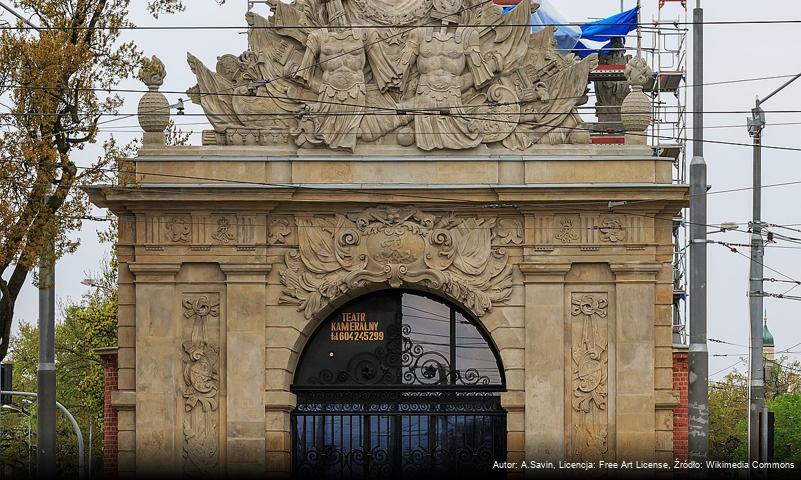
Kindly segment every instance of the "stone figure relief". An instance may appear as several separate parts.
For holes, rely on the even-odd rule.
[[[571,386],[572,392],[572,455],[579,460],[597,460],[605,457],[608,452],[608,428],[609,424],[607,404],[608,384],[608,301],[606,293],[572,293],[571,298],[571,315],[569,330],[571,340],[572,378]]]
[[[500,226],[494,217],[479,218],[429,214],[413,207],[375,207],[359,213],[328,216],[296,215],[298,248],[287,253],[285,259],[286,267],[279,273],[284,288],[280,302],[295,305],[309,319],[332,301],[349,291],[373,284],[386,284],[394,288],[406,285],[415,285],[445,293],[481,317],[496,304],[507,300],[511,296],[512,269],[504,248],[492,245],[499,237],[498,229],[507,230],[509,226]],[[511,237],[504,233],[501,239]]]
[[[214,129],[212,137],[217,144],[293,144],[305,148],[323,148],[352,151],[362,144],[401,146],[426,151],[441,149],[461,150],[492,144],[523,151],[535,144],[589,143],[589,136],[575,108],[583,102],[589,71],[598,63],[595,54],[583,60],[556,52],[553,27],[531,34],[527,24],[539,4],[528,0],[507,14],[491,2],[473,0],[295,0],[291,4],[270,0],[271,14],[265,18],[251,11],[247,14],[249,50],[239,55],[221,55],[213,71],[190,53],[188,61],[198,83],[188,91],[190,98],[202,107]]]
[[[190,338],[182,343],[184,391],[183,451],[185,475],[193,477],[205,477],[214,475],[219,470],[219,396],[220,377],[219,372],[219,345],[211,339],[219,336],[219,304],[218,293],[201,295],[188,295],[183,298],[183,318],[192,322]]]

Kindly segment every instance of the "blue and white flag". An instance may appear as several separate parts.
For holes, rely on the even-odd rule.
[[[554,34],[557,45],[557,49],[560,53],[565,54],[570,53],[574,48],[581,37],[581,27],[569,24],[549,0],[539,0],[540,8],[531,15],[531,31],[535,33],[548,26],[554,26],[555,30]]]
[[[613,38],[620,37],[625,41],[626,35],[637,28],[638,18],[638,8],[636,8],[599,20],[581,25],[581,35],[580,39],[573,48],[574,53],[583,58],[593,53],[608,53]]]

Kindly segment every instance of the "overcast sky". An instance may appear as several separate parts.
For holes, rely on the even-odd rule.
[[[210,0],[190,0],[187,12],[155,20],[146,14],[144,0],[132,0],[133,21],[140,26],[243,26],[243,30],[143,30],[126,32],[126,37],[135,41],[148,55],[157,54],[165,64],[168,72],[162,91],[183,91],[196,83],[185,61],[188,50],[213,68],[217,56],[227,53],[239,54],[246,49],[245,22],[247,0],[229,0],[222,8]],[[710,82],[789,74],[801,72],[801,56],[795,49],[800,26],[791,24],[708,25],[705,32],[706,54],[705,81]],[[737,356],[719,357],[713,356],[744,354],[748,343],[748,248],[740,248],[741,256],[718,245],[709,245],[708,313],[710,337],[741,345],[710,343],[710,371],[716,381],[729,371],[724,369],[739,361]],[[751,151],[749,147],[711,144],[704,147],[711,187],[708,217],[710,225],[728,221],[746,223],[751,219],[751,190],[719,194],[715,191],[751,187]],[[88,289],[79,283],[108,251],[110,246],[98,244],[96,230],[104,228],[103,224],[86,222],[82,230],[74,235],[82,242],[77,252],[60,260],[57,266],[57,294],[60,301],[80,298]],[[702,3],[707,21],[726,20],[749,21],[754,20],[801,19],[796,1],[755,2],[742,0],[707,0]],[[801,113],[771,113],[771,110],[801,110],[801,84],[799,80],[765,105],[768,125],[762,142],[766,145],[801,147],[801,128],[797,125],[781,125],[777,123],[801,122]],[[765,96],[786,80],[775,79],[705,87],[705,108],[710,112],[750,110],[756,95]],[[801,352],[801,302],[766,297],[765,303],[777,349]],[[801,184],[765,189],[763,193],[763,220],[770,223],[801,227]],[[801,180],[801,153],[765,149],[763,156],[763,185]],[[749,143],[744,113],[711,113],[705,116],[706,140]],[[612,15],[620,10],[620,0],[551,0],[570,23]],[[796,248],[766,248],[765,265],[796,279],[801,279],[801,246],[782,242],[779,246]],[[29,284],[23,290],[17,305],[17,320],[37,321],[37,290]],[[128,140],[140,133],[136,117],[109,122],[105,134]],[[175,119],[184,129],[199,132],[208,126],[190,124],[202,121],[199,117],[188,116]],[[683,18],[684,12],[679,3],[672,3],[663,8],[662,19]],[[643,1],[643,21],[656,18],[659,0]],[[748,234],[733,232],[710,237],[737,243],[748,243]],[[135,112],[139,94],[131,94],[122,112]],[[96,151],[77,152],[79,163],[88,165]],[[768,283],[765,290],[782,293],[789,288],[789,284]],[[137,80],[123,82],[121,88],[144,89]],[[187,113],[201,113],[200,108],[187,102]],[[783,278],[777,273],[765,270],[765,277]],[[199,134],[194,134],[191,143],[200,144]],[[625,0],[625,8],[634,7],[635,1]],[[174,103],[181,95],[171,94],[167,97]],[[801,232],[782,232],[801,238]],[[791,293],[801,295],[801,286]]]

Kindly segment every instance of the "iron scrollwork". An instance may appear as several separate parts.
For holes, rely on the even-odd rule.
[[[411,339],[414,334],[409,324],[398,325],[394,324],[387,328],[387,342],[373,349],[356,354],[349,360],[346,369],[336,372],[329,369],[322,369],[314,376],[308,379],[310,385],[339,385],[346,384],[364,386],[389,385],[395,384],[429,386],[457,385],[462,386],[489,385],[491,381],[489,377],[481,374],[476,368],[468,368],[463,371],[453,368],[449,359],[441,352],[426,349]]]
[[[417,385],[487,385],[491,382],[489,377],[481,374],[476,368],[470,368],[463,371],[453,368],[448,358],[440,352],[434,351],[426,351],[422,345],[414,343],[411,338],[413,334],[411,325],[405,324],[402,326],[403,342],[402,360],[403,372],[403,383]]]

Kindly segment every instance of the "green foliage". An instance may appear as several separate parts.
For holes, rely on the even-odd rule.
[[[712,384],[709,393],[709,459],[723,461],[744,461],[746,457],[745,450],[747,434],[747,414],[748,410],[747,391],[747,378],[742,374],[736,371],[728,374],[723,381]]]
[[[709,393],[710,418],[709,439],[710,459],[722,461],[747,461],[748,388],[746,375],[734,370],[726,376],[723,381],[712,384]],[[774,462],[801,462],[801,383],[801,364],[797,361],[789,362],[785,356],[776,361],[767,361],[766,394],[768,409],[775,413],[774,450]]]
[[[99,357],[93,352],[95,348],[115,346],[117,336],[117,313],[115,265],[113,261],[104,264],[92,295],[84,297],[81,301],[63,307],[62,318],[56,327],[55,338],[57,398],[76,418],[88,443],[90,421],[93,429],[93,469],[99,469],[102,443],[104,379],[103,367]],[[32,323],[21,323],[18,334],[11,341],[11,360],[14,365],[14,388],[23,391],[36,391],[38,358],[38,328]],[[77,449],[75,437],[71,427],[64,417],[58,414],[58,459],[60,471],[74,471],[77,467]],[[19,417],[16,422],[27,422],[25,418]]]
[[[769,403],[769,410],[774,412],[774,461],[781,462],[793,462],[797,464],[801,462],[801,393],[797,392],[781,395]]]

